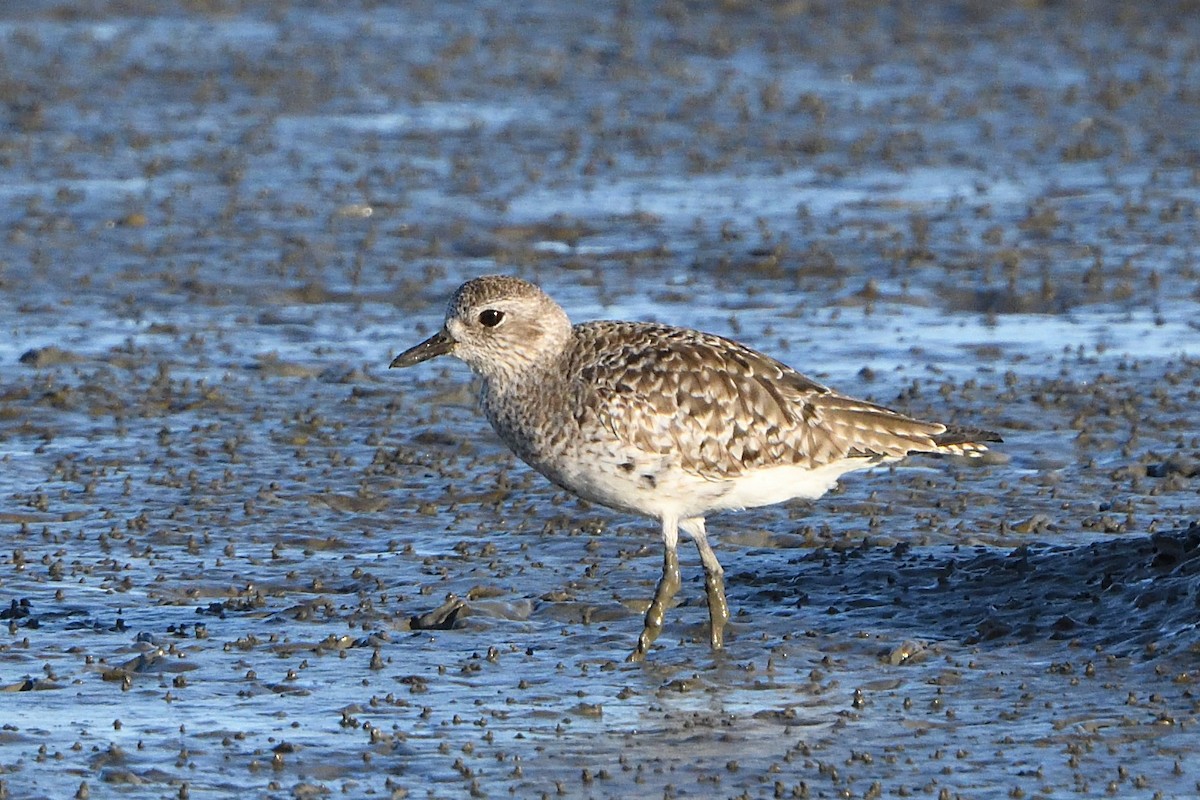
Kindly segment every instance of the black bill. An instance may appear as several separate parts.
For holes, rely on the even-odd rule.
[[[450,353],[457,342],[443,329],[424,341],[400,354],[391,361],[389,368],[409,367],[435,357]]]

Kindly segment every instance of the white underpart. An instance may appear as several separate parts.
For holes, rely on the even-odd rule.
[[[813,469],[790,465],[756,469],[728,482],[729,489],[709,511],[746,509],[775,504],[792,499],[815,500],[836,487],[839,478],[846,473],[869,468],[898,459],[877,460],[864,458],[847,458]]]
[[[595,468],[604,459],[585,459],[556,465],[553,477],[590,501],[660,519],[672,518],[682,520],[702,518],[712,512],[760,507],[795,499],[815,500],[835,487],[839,478],[848,472],[866,469],[899,459],[847,458],[813,469],[793,465],[759,468],[739,476],[721,480],[706,479],[665,463],[654,465],[640,464],[636,471],[627,474],[615,468]],[[653,484],[645,478],[653,475]]]

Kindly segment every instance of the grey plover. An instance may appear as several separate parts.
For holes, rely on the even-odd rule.
[[[482,378],[481,406],[492,427],[516,455],[555,484],[588,501],[659,520],[665,549],[663,570],[630,661],[642,660],[663,627],[664,613],[681,584],[677,548],[680,530],[695,542],[705,571],[711,647],[721,649],[728,615],[722,567],[706,537],[705,517],[713,512],[762,506],[795,498],[816,499],[834,487],[842,474],[894,461],[914,453],[977,455],[1001,437],[992,432],[918,420],[887,408],[835,392],[776,360],[729,339],[695,330],[641,322],[597,321],[573,325],[564,310],[537,286],[512,276],[484,276],[462,284],[451,298],[441,330],[395,358],[390,367],[408,367],[447,353],[463,360]]]

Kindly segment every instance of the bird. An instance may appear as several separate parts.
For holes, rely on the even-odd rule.
[[[630,661],[642,661],[663,629],[665,613],[682,583],[677,548],[681,532],[695,544],[704,569],[711,649],[721,651],[729,613],[722,567],[708,539],[705,520],[712,513],[771,505],[796,498],[815,500],[834,487],[843,474],[897,461],[913,453],[978,456],[1002,438],[990,431],[916,419],[886,407],[834,391],[777,360],[729,338],[682,327],[638,321],[595,321],[573,324],[564,309],[535,284],[513,276],[489,275],[466,281],[452,295],[440,330],[392,359],[390,368],[407,368],[445,354],[463,360],[481,380],[480,407],[499,438],[526,464],[569,493],[609,508],[658,520],[664,549],[662,571]]]

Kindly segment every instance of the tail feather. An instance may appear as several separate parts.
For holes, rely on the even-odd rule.
[[[984,442],[1003,442],[1002,436],[994,432],[976,428],[948,427],[946,431],[931,438],[939,449],[935,452],[951,455],[964,455],[970,457],[977,457],[989,449]]]

